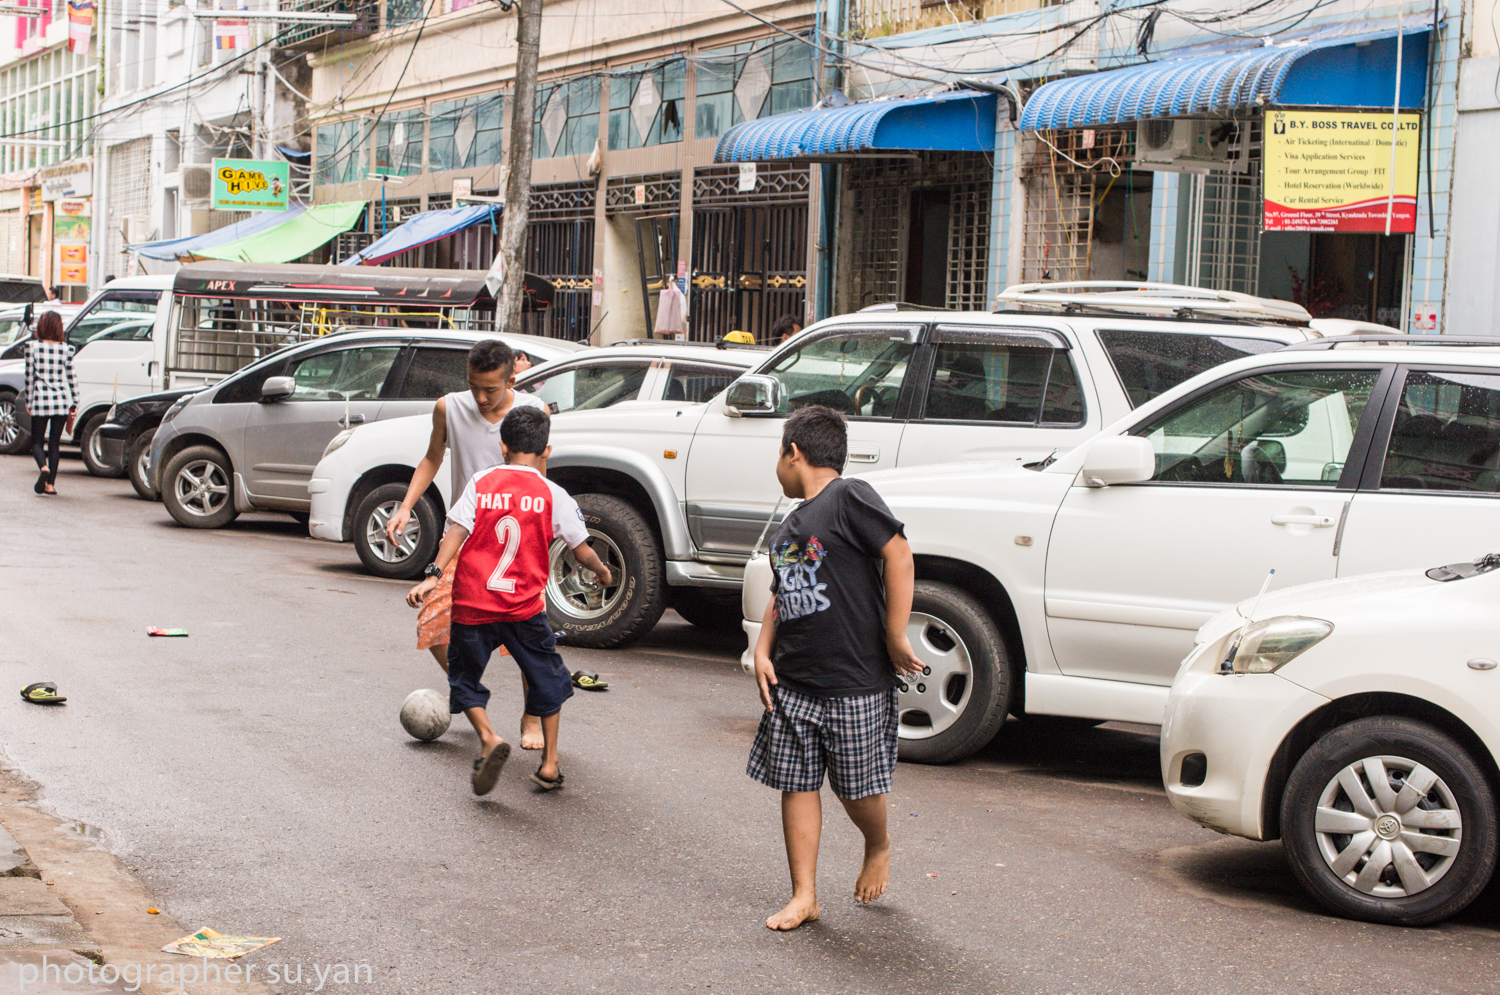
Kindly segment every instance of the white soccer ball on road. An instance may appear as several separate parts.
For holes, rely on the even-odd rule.
[[[425,742],[436,740],[445,733],[451,724],[448,696],[432,689],[418,689],[407,696],[400,710],[400,719],[404,729],[415,739]]]

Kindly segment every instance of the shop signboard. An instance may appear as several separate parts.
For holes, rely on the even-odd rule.
[[[1264,230],[1271,231],[1410,233],[1415,231],[1420,114],[1404,112],[1395,120],[1391,112],[1356,112],[1268,109],[1264,134]],[[1393,174],[1392,169],[1393,135],[1395,148]]]
[[[213,209],[218,210],[245,211],[287,211],[290,188],[288,163],[283,162],[237,159],[214,159],[213,164]]]

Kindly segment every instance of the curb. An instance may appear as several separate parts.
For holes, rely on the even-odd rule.
[[[155,995],[274,995],[278,991],[259,981],[182,982],[176,972],[205,962],[163,952],[161,947],[192,932],[165,915],[145,911],[156,904],[143,885],[116,857],[76,830],[76,825],[43,812],[38,805],[38,787],[12,766],[0,766],[0,970],[19,971],[19,966],[7,966],[6,961],[40,963],[40,957],[50,955],[50,964],[110,965],[118,971],[134,970],[137,983],[116,988],[95,984],[86,991],[115,991]],[[166,984],[145,980],[147,970],[172,979]],[[0,990],[11,991],[17,978],[0,977]],[[34,991],[66,993],[70,987],[38,987]],[[234,962],[210,961],[209,970],[229,968]]]

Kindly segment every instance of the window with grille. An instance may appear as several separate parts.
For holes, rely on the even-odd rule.
[[[533,151],[534,159],[585,154],[591,152],[598,137],[600,101],[600,81],[596,76],[547,86],[539,86],[536,99],[536,123]]]
[[[388,112],[379,119],[374,130],[374,154],[373,171],[387,175],[405,176],[422,173],[424,130],[423,114],[420,109],[413,108],[408,110]]]
[[[434,104],[429,125],[429,149],[428,168],[433,171],[481,167],[499,164],[502,158],[503,138],[503,95],[497,93],[483,96]]]
[[[774,41],[751,42],[704,52],[695,62],[697,89],[695,108],[694,136],[698,138],[717,138],[731,127],[744,121],[811,107],[816,100],[814,48],[794,38]]]
[[[677,61],[636,72],[611,78],[608,124],[608,147],[612,150],[636,148],[679,142],[683,137],[683,117],[686,105],[686,61]]]
[[[315,182],[329,184],[354,182],[362,178],[361,173],[362,162],[361,153],[362,123],[358,120],[350,120],[317,127],[315,142],[316,165]]]

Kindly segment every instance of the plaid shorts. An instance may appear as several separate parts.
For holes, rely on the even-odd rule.
[[[763,714],[750,754],[746,773],[757,781],[784,792],[820,791],[826,769],[832,790],[837,797],[850,801],[889,792],[897,756],[898,730],[897,690],[852,697],[818,698],[773,685],[774,711]]]

